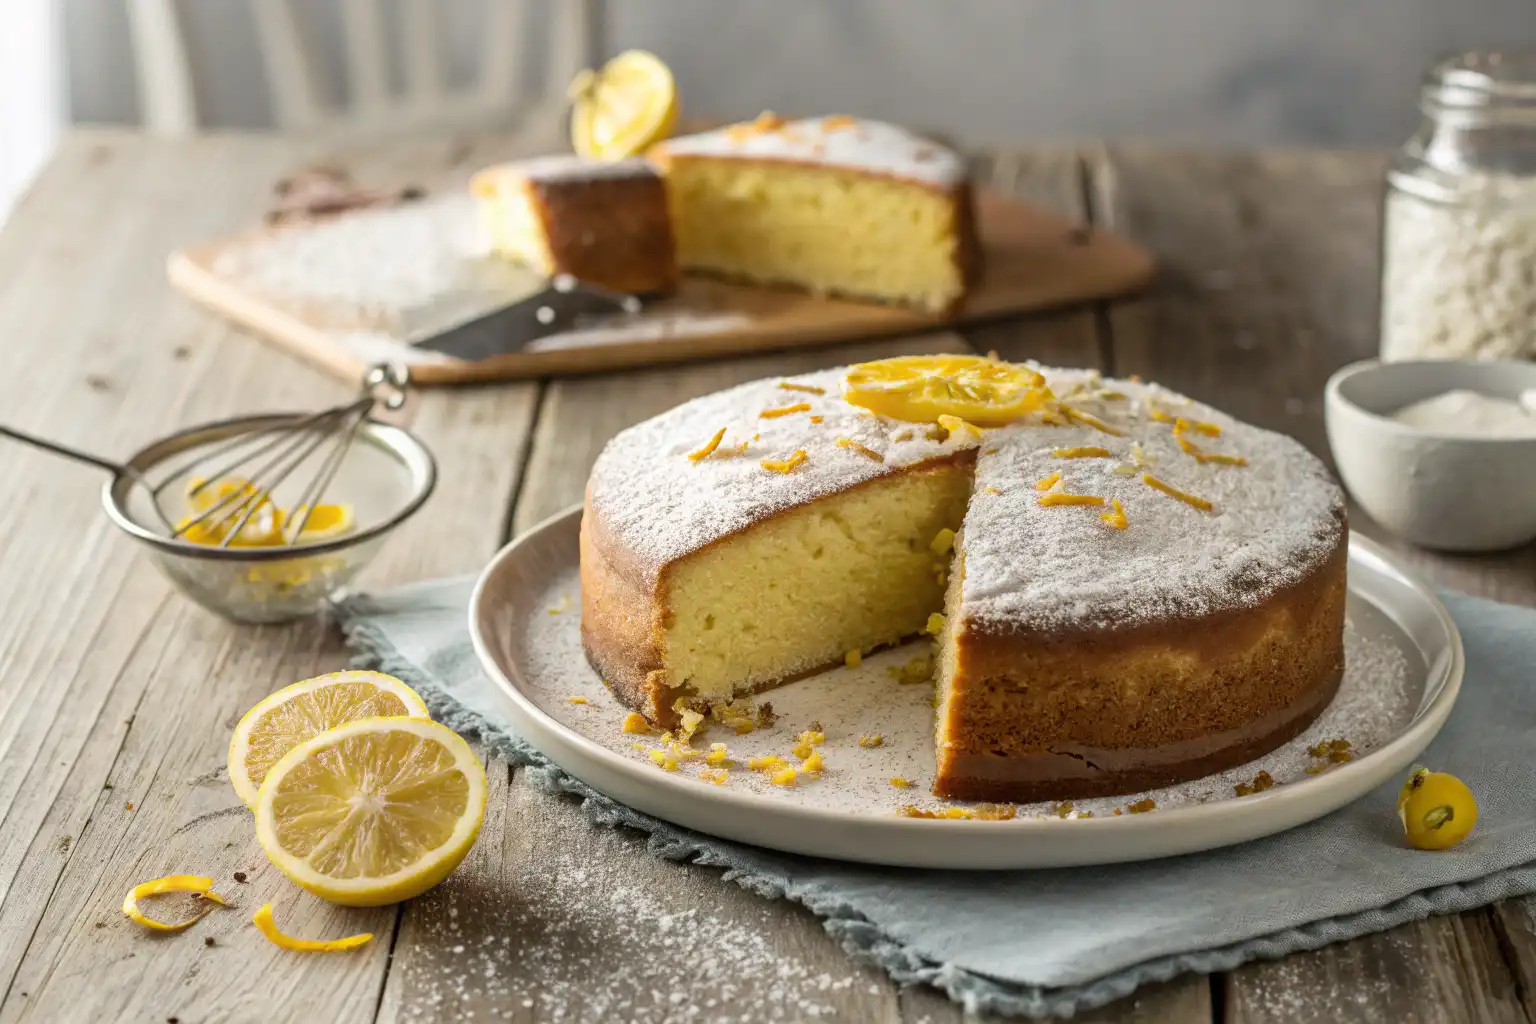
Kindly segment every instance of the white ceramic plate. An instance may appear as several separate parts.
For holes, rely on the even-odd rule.
[[[1358,535],[1351,538],[1345,680],[1335,701],[1306,733],[1281,749],[1239,769],[1151,793],[1079,802],[1071,811],[1048,805],[1021,806],[1012,821],[936,820],[900,816],[903,804],[933,810],[952,805],[928,795],[933,768],[930,687],[899,685],[888,672],[925,652],[912,644],[869,657],[858,670],[836,669],[764,694],[778,712],[778,725],[740,738],[717,726],[695,744],[725,741],[736,766],[723,786],[702,780],[697,761],[667,773],[648,759],[656,738],[623,733],[624,710],[585,662],[579,642],[578,508],[543,523],[501,551],[481,575],[470,606],[470,628],[479,657],[512,723],[522,735],[569,773],[625,804],[666,821],[715,836],[795,853],[894,866],[975,869],[1045,868],[1140,860],[1212,849],[1275,833],[1325,815],[1404,773],[1439,730],[1455,702],[1463,672],[1463,649],[1454,623],[1431,590],[1405,572],[1379,547]],[[786,789],[745,768],[746,758],[771,753],[789,756],[795,735],[814,720],[823,725],[825,773]],[[1306,752],[1322,739],[1350,739],[1356,759],[1332,766]],[[1279,784],[1263,792],[1238,798],[1234,786],[1264,770]],[[1157,803],[1150,813],[1123,813],[1144,797]],[[857,739],[880,734],[880,746],[866,749]],[[908,778],[911,788],[892,787],[891,777]]]

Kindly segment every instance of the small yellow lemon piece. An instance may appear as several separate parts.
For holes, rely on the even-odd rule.
[[[305,519],[306,506],[298,506],[288,516],[290,522],[303,522],[303,528],[296,538],[296,543],[312,543],[347,534],[355,527],[355,514],[352,506],[348,504],[322,504],[316,505]]]
[[[320,941],[300,939],[287,935],[279,930],[273,918],[272,905],[268,903],[262,906],[253,916],[253,922],[264,937],[278,947],[293,951],[316,952],[344,951],[359,947],[372,940],[373,933],[361,933],[339,939]]]
[[[431,717],[421,697],[399,679],[379,672],[352,670],[333,673],[298,682],[273,693],[251,708],[236,725],[228,750],[228,777],[237,794],[249,808],[254,806],[261,783],[272,766],[295,746],[326,730],[351,721],[366,718],[400,716],[426,719]]]
[[[1478,818],[1478,807],[1472,792],[1461,780],[1449,774],[1429,771],[1422,767],[1416,767],[1400,792],[1396,808],[1410,845],[1421,850],[1445,850],[1462,841],[1472,830]]]
[[[343,905],[372,906],[401,902],[432,888],[450,874],[473,846],[484,818],[486,781],[482,765],[467,743],[448,727],[422,718],[362,718],[318,734],[289,751],[267,772],[254,806],[257,837],[268,859],[288,878],[315,895]]]
[[[172,875],[145,882],[135,886],[125,898],[121,911],[136,923],[151,930],[166,932],[177,932],[189,927],[211,911],[211,905],[227,906],[224,900],[212,891],[214,880],[206,876]],[[210,910],[205,910],[186,920],[178,922],[163,922],[144,915],[137,905],[138,900],[166,893],[196,893],[210,904]]]
[[[924,423],[940,423],[940,417],[955,417],[975,426],[993,427],[1007,424],[1039,408],[1051,396],[1041,375],[1025,367],[965,354],[901,357],[853,365],[841,384],[843,396],[850,404],[896,420]]]
[[[633,49],[615,56],[597,71],[585,70],[578,73],[568,91],[572,101],[571,134],[574,150],[584,157],[612,161],[634,156],[669,136],[675,126],[680,108],[672,72],[659,58],[648,52]]]

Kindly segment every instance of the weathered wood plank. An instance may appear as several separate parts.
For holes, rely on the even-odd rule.
[[[1417,1024],[1464,1021],[1520,1023],[1527,1020],[1516,985],[1500,956],[1497,940],[1486,914],[1466,914],[1405,925],[1381,934],[1309,954],[1297,954],[1273,963],[1246,967],[1234,973],[1228,987],[1227,1020],[1237,1024],[1331,1024],[1338,1021],[1387,1021]]]
[[[0,1019],[278,1019],[302,1013],[317,1019],[372,1020],[398,911],[345,912],[305,896],[269,868],[221,771],[230,728],[243,709],[278,685],[346,663],[334,630],[322,623],[260,629],[228,626],[181,600],[98,514],[97,481],[8,446],[0,459],[16,489],[38,499],[6,535],[29,538],[6,553],[8,569],[23,560],[29,591],[0,613],[5,685],[24,675],[33,685],[9,705],[0,732],[0,758],[20,758],[26,782],[0,808],[0,883]],[[308,150],[268,140],[215,139],[175,145],[113,139],[72,142],[0,240],[0,267],[16,253],[58,247],[76,274],[103,289],[89,301],[63,293],[56,264],[28,294],[0,289],[0,320],[12,338],[52,287],[27,373],[13,378],[6,405],[15,422],[107,451],[186,423],[253,409],[312,406],[344,396],[349,389],[294,364],[168,296],[159,269],[166,250],[254,217],[273,179],[314,156]],[[416,411],[416,428],[440,456],[439,496],[383,550],[367,579],[379,583],[472,569],[500,542],[501,508],[517,477],[536,402],[535,387],[425,397]],[[131,883],[173,870],[212,874],[239,905],[184,934],[157,941],[125,921],[116,908]],[[306,957],[278,952],[249,927],[249,912],[269,898],[295,932],[331,934],[365,924],[380,931],[380,942],[351,957]],[[71,236],[49,211],[84,207]],[[33,755],[20,748],[41,738],[48,744]],[[231,881],[236,869],[248,873],[248,886]]]
[[[1339,153],[1186,154],[1115,146],[1092,161],[1094,202],[1099,221],[1153,248],[1161,260],[1159,283],[1145,300],[1115,307],[1109,318],[1115,372],[1140,375],[1228,409],[1255,423],[1293,435],[1326,460],[1321,401],[1325,379],[1342,364],[1375,355],[1380,157]],[[1440,918],[1280,962],[1245,966],[1226,978],[1226,1011],[1232,1020],[1294,1019],[1273,1006],[1326,1007],[1318,1021],[1462,1020],[1467,979],[1493,992],[1513,991],[1512,976],[1493,941],[1487,910],[1451,918]],[[1414,553],[1410,559],[1431,578],[1474,591],[1531,600],[1528,555],[1482,562]],[[1382,1008],[1409,1008],[1388,990],[1414,994],[1414,1017]],[[1320,1005],[1313,983],[1324,977],[1336,996]],[[1412,956],[1397,969],[1405,936],[1412,937]],[[1503,1012],[1506,1001],[1494,998],[1489,1012]],[[1406,977],[1412,971],[1423,976],[1410,990]]]
[[[1168,983],[1145,987],[1130,996],[1096,1010],[1091,1010],[1072,1018],[1075,1024],[1181,1024],[1211,1020],[1212,1014],[1211,990],[1203,979],[1177,979]],[[964,1014],[962,1009],[932,988],[912,987],[900,991],[901,1024],[971,1024],[978,1018]]]

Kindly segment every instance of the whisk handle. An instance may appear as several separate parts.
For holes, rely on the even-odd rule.
[[[90,465],[107,471],[116,476],[133,475],[129,467],[119,463],[0,424],[0,435],[41,450],[84,464]]]

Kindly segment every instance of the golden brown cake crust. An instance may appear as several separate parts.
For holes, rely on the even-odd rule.
[[[665,184],[657,175],[621,177],[531,179],[528,184],[536,210],[543,223],[554,270],[587,282],[631,294],[660,294],[675,290],[679,276]]]
[[[1109,632],[1093,630],[1044,638],[968,629],[956,637],[953,692],[946,705],[934,792],[950,799],[1028,801],[1134,793],[1196,778],[1243,764],[1300,734],[1333,699],[1342,677],[1348,534],[1341,530],[1335,553],[1302,580],[1252,607],[1223,609],[1206,616],[1177,619]]]

